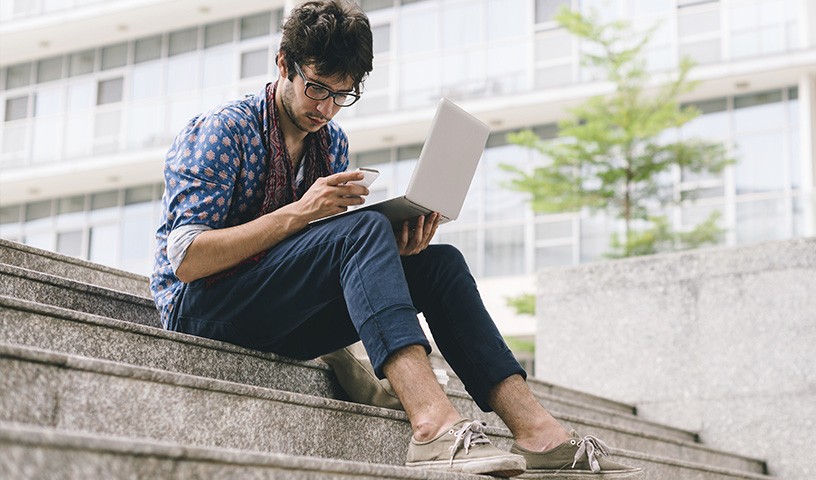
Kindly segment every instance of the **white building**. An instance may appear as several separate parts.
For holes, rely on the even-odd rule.
[[[816,143],[816,0],[361,0],[374,26],[375,69],[367,83],[363,100],[337,117],[350,137],[354,164],[376,166],[382,172],[371,198],[376,199],[404,191],[439,96],[446,95],[490,124],[493,131],[460,220],[440,229],[438,241],[454,243],[464,252],[494,315],[506,334],[532,334],[533,320],[514,318],[502,298],[533,290],[533,273],[542,267],[598,260],[606,250],[614,222],[585,214],[533,215],[522,196],[500,186],[505,177],[498,164],[532,165],[536,154],[505,143],[506,132],[532,126],[544,137],[553,136],[566,107],[608,90],[608,85],[593,81],[579,63],[580,44],[551,20],[559,5],[599,8],[605,18],[629,18],[642,28],[660,22],[648,54],[649,67],[657,75],[676,66],[681,55],[691,55],[699,64],[692,73],[702,84],[686,101],[695,102],[705,113],[679,132],[723,141],[741,161],[716,177],[688,177],[674,171],[676,194],[699,189],[698,201],[670,209],[676,228],[695,224],[715,208],[721,211],[729,245],[816,234],[814,215],[814,155]],[[221,102],[254,91],[276,77],[274,61],[281,20],[294,2],[279,0],[5,0],[0,6],[0,236],[144,274],[149,272],[161,193],[163,155],[174,135],[190,117]]]

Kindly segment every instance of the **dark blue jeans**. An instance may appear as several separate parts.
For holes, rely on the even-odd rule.
[[[171,330],[225,341],[249,348],[301,359],[311,359],[362,340],[377,375],[383,379],[382,367],[391,354],[409,345],[422,345],[430,353],[430,345],[417,320],[417,311],[423,312],[438,348],[481,408],[488,412],[487,394],[497,383],[513,374],[527,376],[506,345],[485,308],[463,257],[457,249],[448,245],[432,245],[418,255],[400,257],[390,222],[378,212],[360,212],[302,231],[272,248],[259,263],[242,265],[234,274],[214,282],[199,280],[187,285],[171,320]]]

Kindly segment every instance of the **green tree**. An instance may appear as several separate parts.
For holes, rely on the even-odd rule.
[[[697,85],[687,78],[693,62],[684,58],[671,80],[655,88],[643,58],[643,51],[655,28],[640,34],[625,21],[601,23],[595,15],[586,15],[563,8],[555,19],[566,29],[591,47],[591,53],[583,54],[582,63],[605,76],[615,87],[613,93],[592,98],[570,110],[570,116],[559,123],[558,140],[545,142],[529,129],[508,135],[511,143],[538,150],[551,160],[550,164],[528,171],[508,164],[501,167],[513,174],[507,187],[530,194],[532,208],[538,212],[549,213],[577,211],[587,207],[591,212],[606,211],[622,221],[623,235],[611,238],[611,256],[623,257],[691,247],[718,241],[723,232],[717,225],[718,211],[690,232],[673,232],[667,219],[652,213],[660,207],[677,201],[672,184],[665,178],[675,165],[687,172],[721,172],[730,162],[723,145],[697,140],[662,141],[660,137],[663,132],[683,125],[700,114],[694,106],[680,104],[679,98]]]

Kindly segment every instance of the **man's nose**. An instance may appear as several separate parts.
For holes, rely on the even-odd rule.
[[[317,108],[320,113],[328,118],[331,116],[334,106],[333,98],[330,96],[318,102]]]

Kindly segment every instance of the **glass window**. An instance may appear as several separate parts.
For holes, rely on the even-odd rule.
[[[436,49],[438,44],[438,32],[439,28],[438,23],[439,18],[436,10],[430,10],[424,9],[420,11],[403,13],[399,18],[400,24],[400,50],[403,55],[428,52]]]
[[[738,202],[736,208],[736,239],[738,244],[745,244],[771,240],[787,239],[790,226],[783,220],[786,216],[785,201],[781,199],[766,200],[745,202]]]
[[[198,85],[198,76],[199,64],[195,55],[186,55],[168,60],[166,81],[168,94],[183,93],[189,92]]]
[[[134,49],[134,63],[139,63],[156,59],[161,58],[162,42],[162,35],[156,35],[156,36],[140,39],[135,42]]]
[[[150,102],[142,102],[129,108],[127,112],[129,120],[128,125],[128,145],[135,148],[143,148],[162,145],[162,137],[164,123],[162,103],[157,101]]]
[[[85,199],[84,195],[76,195],[78,196],[66,197],[60,198],[58,202],[58,214],[68,214],[73,213],[80,212],[84,211],[84,207]]]
[[[571,64],[566,64],[536,69],[535,78],[535,83],[536,89],[543,89],[571,84],[573,81],[573,69]]]
[[[104,70],[120,67],[127,64],[128,43],[123,43],[115,45],[109,46],[102,48],[101,55],[101,69]]]
[[[21,96],[23,97],[10,98],[6,99],[5,110],[5,122],[22,119],[28,117],[28,96]]]
[[[211,47],[231,42],[233,40],[234,20],[228,20],[221,22],[205,26],[205,48]]]
[[[782,154],[785,150],[785,136],[783,132],[743,137],[736,140],[738,150],[737,155],[737,163],[735,167],[736,179],[736,188],[737,194],[782,190],[786,187],[784,165]]]
[[[573,232],[573,224],[572,220],[566,220],[562,221],[538,222],[535,227],[535,236],[536,240],[571,239],[572,238]]]
[[[95,50],[86,50],[86,51],[75,53],[70,55],[69,66],[69,75],[73,76],[85,74],[93,72],[95,67]]]
[[[527,34],[529,27],[529,21],[526,14],[527,10],[527,0],[488,0],[487,18],[488,22],[487,29],[487,35],[489,40],[495,40],[523,35]]]
[[[718,10],[712,10],[683,13],[678,20],[678,32],[681,38],[684,37],[713,32],[718,32],[720,28],[720,11]]]
[[[384,8],[389,8],[393,6],[393,0],[360,0],[361,7],[367,12]]]
[[[82,230],[78,231],[62,232],[57,234],[57,252],[63,254],[77,257],[81,256],[82,251],[81,247],[82,243]]]
[[[151,254],[150,250],[151,242],[151,234],[154,229],[153,211],[152,203],[147,202],[131,205],[124,208],[121,226],[121,249],[120,258],[125,261],[130,260],[149,259]]]
[[[610,239],[613,232],[615,232],[615,222],[606,215],[601,213],[581,218],[580,237],[580,260],[582,263],[599,260],[610,250]]]
[[[267,12],[258,14],[241,18],[240,23],[240,36],[241,40],[267,35],[270,33],[271,20],[272,12]]]
[[[674,6],[674,0],[631,0],[632,16],[650,15],[664,13],[670,11]]]
[[[51,200],[47,200],[30,203],[25,206],[25,221],[27,222],[44,218],[51,216],[52,210],[52,204]]]
[[[782,92],[776,89],[775,91],[753,94],[738,96],[734,97],[734,125],[736,130],[740,132],[774,129],[781,128],[784,124],[785,111],[782,102]]]
[[[91,209],[96,210],[114,207],[118,206],[118,191],[107,191],[109,192],[94,193],[91,197]]]
[[[117,110],[114,111],[97,112],[94,123],[94,153],[110,153],[118,150],[119,144],[119,136],[121,125],[121,112]]]
[[[153,196],[152,192],[153,190],[152,185],[148,185],[146,186],[136,187],[127,189],[125,193],[125,205],[128,205],[152,201]]]
[[[230,85],[233,82],[235,74],[233,66],[235,62],[235,54],[232,47],[222,47],[208,50],[204,53],[202,73],[202,85],[205,87],[210,87]]]
[[[51,250],[55,247],[53,246],[54,236],[50,231],[45,233],[30,233],[26,234],[24,240],[23,240],[25,244],[35,248],[38,248],[46,250]]]
[[[269,52],[267,48],[257,50],[243,53],[241,57],[241,78],[246,78],[268,74]]]
[[[198,31],[196,27],[184,30],[170,33],[169,38],[169,55],[172,56],[196,50],[197,46],[197,41]]]
[[[555,16],[561,7],[571,8],[571,0],[536,0],[535,7],[535,14],[536,22],[539,23],[554,21]]]
[[[101,105],[118,102],[121,102],[123,97],[123,77],[106,80],[102,80],[98,82],[97,101],[97,105]]]
[[[721,60],[720,39],[712,39],[682,44],[679,49],[680,57],[689,57],[698,64],[707,64],[719,62]]]
[[[357,167],[365,167],[390,163],[391,155],[391,149],[380,149],[382,150],[377,150],[361,153],[356,156]],[[418,158],[418,154],[417,157],[411,157],[414,158]]]
[[[379,25],[372,27],[373,45],[373,50],[374,54],[382,53],[390,51],[391,48],[390,43],[390,38],[391,26],[388,22],[387,24]]]
[[[485,233],[484,276],[516,275],[524,273],[524,226],[516,226],[486,229]]]
[[[561,59],[572,56],[572,36],[563,29],[553,31],[549,31],[537,36],[535,44],[535,57],[536,61],[549,61],[557,59]]]
[[[482,41],[484,7],[482,2],[460,2],[458,3],[448,3],[444,5],[442,20],[442,44],[443,48],[453,48],[476,44]]]
[[[22,64],[14,65],[8,67],[6,71],[6,79],[5,88],[10,89],[28,85],[31,81],[31,63],[26,63]]]
[[[116,248],[118,237],[118,225],[114,224],[96,225],[90,229],[89,248],[89,261],[111,266],[116,265]]]
[[[0,208],[0,224],[5,224],[16,223],[20,222],[20,205],[14,205]]]
[[[56,80],[62,78],[62,69],[63,57],[54,57],[47,59],[41,60],[37,62],[37,82],[40,83]]]
[[[134,66],[130,83],[131,93],[131,98],[135,100],[149,98],[154,98],[161,95],[162,77],[164,70],[160,62],[154,62],[149,64]]]
[[[40,88],[34,96],[34,116],[39,117],[61,113],[63,109],[61,102],[63,89],[61,86],[50,86],[52,87]]]
[[[536,269],[560,266],[571,265],[573,262],[573,245],[566,245],[564,246],[553,246],[536,248]]]

